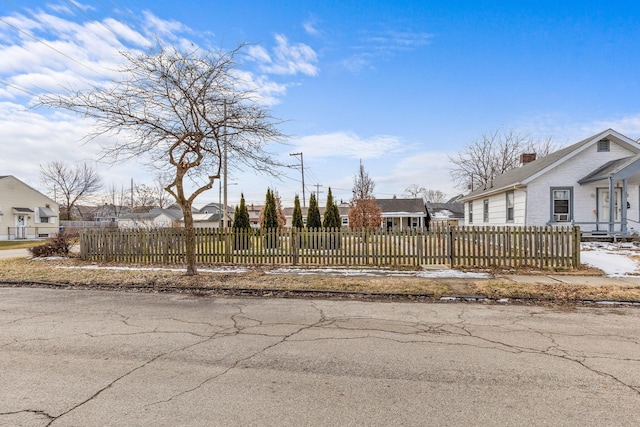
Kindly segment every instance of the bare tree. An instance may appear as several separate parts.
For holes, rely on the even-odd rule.
[[[446,194],[440,190],[435,190],[429,189],[424,192],[424,197],[427,202],[436,203],[441,203],[445,202],[446,198]]]
[[[127,209],[127,204],[130,196],[129,191],[122,185],[119,190],[114,182],[108,188],[103,200],[103,206],[102,213],[104,216],[108,215],[112,215],[118,219]]]
[[[175,202],[174,198],[170,194],[165,188],[170,185],[173,180],[170,174],[164,172],[160,172],[155,175],[153,184],[153,188],[157,205],[159,208],[164,209]]]
[[[423,197],[426,191],[425,187],[420,186],[417,184],[411,184],[404,190],[405,194],[412,198],[414,198]]]
[[[151,186],[143,183],[139,184],[135,184],[133,188],[133,203],[132,210],[136,212],[147,212],[151,208],[157,206],[157,199],[156,194],[157,194],[155,186]]]
[[[62,162],[54,161],[40,166],[40,179],[45,189],[56,198],[60,195],[63,199],[62,210],[60,214],[60,219],[67,220],[71,219],[71,213],[75,205],[79,202],[86,200],[97,193],[103,186],[102,179],[98,174],[95,169],[85,163],[70,166]]]
[[[520,155],[524,153],[536,153],[537,157],[544,157],[555,149],[551,138],[541,141],[534,141],[527,135],[512,130],[506,131],[499,129],[489,134],[484,134],[481,138],[466,145],[463,150],[448,158],[454,166],[451,172],[452,178],[458,187],[465,190],[473,190],[485,185],[498,176],[509,170],[519,166]]]
[[[219,179],[226,163],[224,158],[237,167],[246,166],[274,175],[277,163],[265,149],[266,143],[280,140],[285,137],[276,127],[278,123],[243,79],[244,74],[238,71],[235,59],[242,46],[233,50],[226,52],[180,51],[176,47],[160,48],[153,52],[140,54],[123,53],[128,64],[121,68],[122,79],[101,87],[97,86],[88,91],[71,91],[63,95],[46,95],[40,98],[41,105],[65,109],[96,120],[96,126],[89,139],[105,134],[119,136],[110,140],[110,145],[103,147],[105,158],[117,161],[143,157],[146,163],[164,171],[172,170],[172,180],[165,188],[181,207],[184,216],[187,275],[196,275],[195,234],[192,211],[193,202],[201,193],[212,188],[215,179]],[[189,195],[189,186],[195,188]]]
[[[353,193],[353,197],[350,203],[348,216],[349,220],[349,226],[352,228],[366,228],[370,229],[380,227],[382,219],[380,207],[376,204],[373,192],[375,185],[373,181],[365,170],[361,160],[360,163],[359,172],[354,178]]]
[[[440,190],[436,190],[428,189],[417,184],[412,184],[405,189],[405,194],[412,198],[416,198],[423,197],[426,201],[434,203],[440,203],[444,202],[446,198],[446,194]]]

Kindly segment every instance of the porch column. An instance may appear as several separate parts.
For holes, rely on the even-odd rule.
[[[622,182],[622,190],[621,199],[620,203],[622,203],[621,216],[621,232],[626,235],[627,233],[627,179],[625,178]]]
[[[609,232],[612,233],[614,232],[615,210],[615,203],[614,182],[612,177],[609,177]]]

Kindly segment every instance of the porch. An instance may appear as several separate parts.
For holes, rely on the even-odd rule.
[[[595,198],[594,211],[595,221],[574,220],[573,224],[580,227],[582,237],[602,237],[614,240],[637,233],[640,226],[640,155],[637,155],[610,161],[578,181],[579,185],[588,192],[591,198]],[[631,187],[637,195],[634,201],[629,197]],[[630,212],[635,213],[636,221],[629,216]]]

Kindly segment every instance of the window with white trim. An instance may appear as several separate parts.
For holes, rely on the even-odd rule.
[[[469,224],[472,224],[473,222],[473,203],[471,200],[468,204],[468,210],[469,214],[468,218]]]
[[[572,189],[570,188],[555,188],[551,190],[552,194],[552,222],[571,222],[572,202]]]
[[[483,222],[489,222],[489,199],[484,199],[483,202]]]
[[[506,221],[509,222],[514,222],[514,191],[508,191],[506,194]]]

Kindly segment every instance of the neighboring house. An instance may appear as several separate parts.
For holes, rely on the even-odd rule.
[[[429,227],[430,215],[423,199],[421,198],[407,199],[393,198],[391,199],[376,199],[376,204],[381,208],[382,214],[382,227],[391,230],[403,230]]]
[[[181,225],[179,222],[182,218],[182,211],[177,209],[166,209],[154,208],[146,213],[128,213],[121,216],[118,220],[118,226],[126,228],[153,228],[172,227]]]
[[[464,225],[464,204],[458,201],[461,196],[457,196],[444,203],[434,203],[428,202],[426,203],[431,219],[434,223],[438,223],[456,226]]]
[[[45,238],[55,236],[59,230],[59,205],[51,199],[13,176],[0,176],[0,240]]]
[[[497,177],[485,186],[473,191],[461,199],[465,206],[465,221],[467,225],[561,226],[566,225],[579,225],[583,233],[602,234],[620,234],[625,235],[640,229],[640,143],[613,130],[609,129],[541,158],[524,164]]]
[[[264,205],[254,205],[253,203],[250,205],[246,205],[249,215],[250,224],[252,228],[258,228],[260,227],[259,220],[260,214],[262,210],[264,207]]]
[[[194,226],[198,228],[220,228],[222,224],[224,208],[223,204],[217,203],[208,203],[193,214],[194,222]],[[234,208],[227,206],[227,227],[231,227],[234,216]]]

